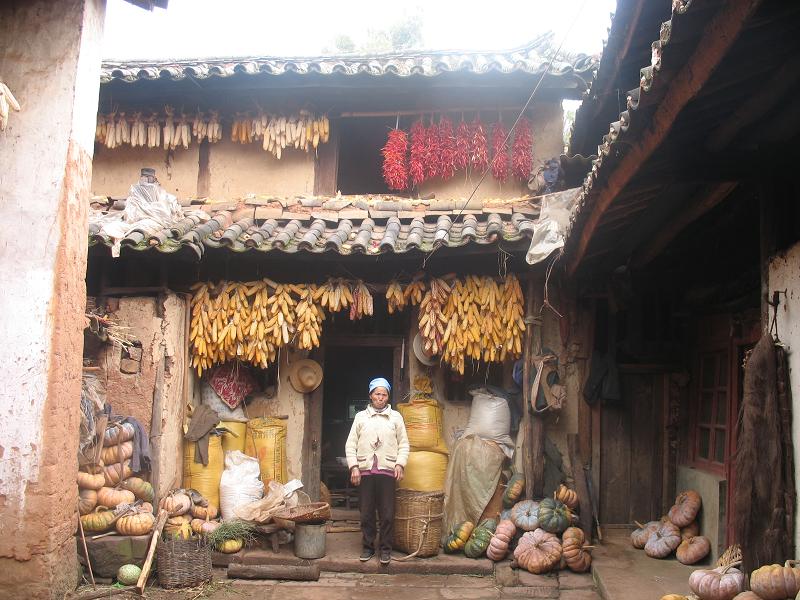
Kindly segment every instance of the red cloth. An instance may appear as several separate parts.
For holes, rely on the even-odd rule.
[[[249,370],[235,361],[226,363],[215,369],[209,379],[209,384],[221,399],[232,409],[237,407],[245,398],[249,394],[256,390],[256,383]]]

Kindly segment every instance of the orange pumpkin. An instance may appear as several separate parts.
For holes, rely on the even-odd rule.
[[[122,535],[136,536],[141,535],[145,535],[151,531],[155,522],[155,516],[151,513],[142,511],[138,511],[133,514],[120,517],[116,523],[116,530]]]
[[[630,539],[633,546],[638,549],[644,548],[651,534],[657,530],[661,526],[661,521],[651,521],[643,525],[640,523],[636,522],[638,528],[631,533]]]
[[[207,521],[199,518],[191,519],[190,525],[192,530],[195,534],[202,535],[206,535],[214,531],[221,524],[217,521]]]
[[[120,463],[121,462],[132,457],[133,453],[133,441],[128,441],[120,444],[107,447],[104,447],[101,451],[101,459],[106,464]]]
[[[536,529],[535,531],[527,532],[521,537],[514,552],[514,558],[518,565],[532,573],[539,574],[547,572],[558,567],[562,554],[562,547],[558,537],[541,529]]]
[[[93,511],[97,505],[97,491],[90,489],[81,489],[79,492],[78,510],[80,515],[85,515]]]
[[[787,561],[783,566],[776,564],[762,566],[751,573],[750,580],[750,589],[764,600],[783,600],[787,598],[794,598],[800,591],[800,568],[795,566],[798,561]]]
[[[77,483],[80,489],[98,490],[104,486],[105,482],[105,478],[102,472],[93,474],[82,471],[79,471],[77,475]]]
[[[94,511],[80,517],[83,528],[85,532],[96,533],[104,533],[112,528],[115,516],[113,511],[105,507],[97,507]]]
[[[690,565],[695,564],[704,558],[709,554],[711,547],[708,538],[701,536],[694,536],[682,541],[676,551],[676,557],[681,564]]]
[[[588,571],[592,563],[591,555],[588,550],[584,548],[585,536],[581,529],[574,527],[568,527],[562,535],[562,550],[564,559],[568,568],[574,572],[581,573]]]
[[[701,497],[695,490],[687,490],[680,493],[676,498],[675,504],[670,509],[668,515],[670,521],[680,528],[689,526],[696,518],[701,506]]]
[[[119,424],[112,424],[107,427],[104,434],[103,446],[106,447],[114,446],[118,444],[126,442],[134,438],[135,430],[133,425],[129,423],[121,423]]]
[[[665,558],[675,551],[681,542],[679,527],[669,522],[664,522],[652,533],[645,546],[645,553],[652,558]]]
[[[487,557],[494,561],[501,561],[507,554],[510,543],[516,533],[516,527],[511,520],[502,520],[497,526],[488,546],[486,552]]]
[[[164,527],[164,531],[169,538],[188,539],[192,536],[192,530],[189,517],[183,515],[179,515],[168,518]]]
[[[127,460],[121,463],[115,463],[104,466],[103,472],[105,479],[105,486],[112,487],[126,479],[132,475],[132,471],[130,467],[130,460]]]
[[[140,499],[146,502],[152,503],[154,499],[154,491],[151,484],[143,479],[138,477],[130,477],[121,482],[121,487],[134,493],[137,499]]]
[[[205,507],[198,505],[192,505],[190,511],[192,516],[196,518],[206,520],[212,520],[216,518],[219,513],[218,508],[214,504],[208,503],[209,504]]]
[[[687,526],[681,529],[681,536],[682,540],[684,540],[700,535],[700,529],[699,522],[695,520]]]
[[[135,497],[132,492],[125,490],[106,487],[102,487],[97,493],[98,503],[102,506],[109,508],[115,508],[121,504],[130,504],[135,501]]]
[[[728,600],[745,590],[745,575],[733,566],[733,564],[725,567],[719,567],[712,569],[699,569],[692,572],[689,578],[689,589],[703,600]]]
[[[576,491],[565,486],[566,485],[560,484],[554,494],[555,499],[559,500],[568,507],[573,510],[577,508],[579,504],[579,500]]]
[[[159,507],[166,510],[169,516],[172,517],[186,514],[192,506],[192,503],[188,495],[180,492],[172,492],[160,500]]]
[[[154,515],[154,508],[152,504],[148,502],[144,502],[139,506],[140,510],[147,512],[153,513]]]

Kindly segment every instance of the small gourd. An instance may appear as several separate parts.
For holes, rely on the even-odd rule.
[[[455,553],[462,550],[469,539],[475,525],[470,521],[466,521],[456,525],[446,539],[444,546],[445,553]]]
[[[538,514],[539,526],[547,532],[559,534],[565,530],[571,525],[572,517],[570,509],[563,503],[558,500],[550,498],[545,498],[539,504]]]
[[[241,550],[243,546],[243,539],[228,539],[218,544],[215,548],[218,552],[224,553],[228,554],[235,553]]]
[[[652,558],[665,558],[675,551],[681,542],[679,527],[670,522],[662,522],[658,528],[650,536],[645,546],[645,553]]]
[[[97,493],[98,504],[110,508],[115,508],[121,504],[130,504],[135,501],[135,497],[132,492],[125,490],[108,487],[102,487]]]
[[[82,471],[79,471],[77,475],[77,483],[80,489],[100,490],[105,484],[105,478],[102,472],[98,473],[90,473]]]
[[[566,485],[560,484],[554,494],[554,498],[560,501],[568,507],[569,509],[574,510],[579,506],[579,500],[576,491],[565,486]]]
[[[195,534],[202,535],[207,535],[213,532],[221,524],[217,521],[207,521],[199,518],[191,519],[190,525],[192,530]]]
[[[591,555],[584,545],[585,539],[584,533],[581,529],[574,527],[569,527],[564,532],[562,536],[562,552],[564,560],[568,568],[574,572],[581,573],[588,571],[591,566],[592,559]]]
[[[165,534],[170,538],[179,539],[189,539],[192,534],[192,529],[190,523],[190,519],[184,515],[180,515],[168,518],[165,524],[164,529]]]
[[[172,517],[186,514],[192,508],[192,502],[187,494],[176,492],[172,492],[160,500],[159,507],[162,509],[166,510],[169,516]]]
[[[122,488],[132,492],[138,500],[140,499],[146,502],[152,503],[154,499],[154,492],[152,484],[139,477],[129,477],[120,484]]]
[[[79,494],[78,509],[80,515],[86,515],[93,511],[97,505],[97,491],[90,489],[80,489]]]
[[[115,516],[113,511],[105,507],[97,507],[94,511],[80,517],[82,526],[85,532],[94,533],[104,533],[112,528]]]
[[[782,600],[796,596],[800,590],[800,568],[794,566],[799,562],[790,560],[783,565],[774,564],[762,566],[751,573],[750,580],[750,589],[764,600]]]
[[[471,535],[464,547],[464,555],[470,558],[478,558],[484,555],[493,535],[496,525],[496,521],[492,519],[487,519],[482,522],[473,530]]]
[[[638,528],[633,531],[630,536],[631,542],[634,548],[640,549],[644,548],[651,534],[659,528],[662,523],[659,521],[651,521],[643,525],[636,521]]]
[[[705,558],[709,553],[711,548],[710,541],[705,536],[694,536],[682,541],[676,551],[676,557],[679,562],[686,565],[691,565],[696,563]]]
[[[539,510],[539,502],[532,500],[525,500],[517,503],[512,509],[511,518],[516,527],[524,531],[533,531],[539,527],[539,520],[538,516]]]
[[[211,520],[215,519],[219,513],[218,508],[214,504],[208,503],[207,506],[192,505],[190,509],[191,515],[196,518],[207,520],[205,519]]]
[[[690,590],[702,600],[731,600],[738,594],[744,591],[745,581],[745,574],[734,567],[739,563],[734,563],[728,566],[711,569],[699,569],[692,572],[688,582]]]
[[[668,515],[670,521],[680,528],[689,526],[696,518],[701,506],[701,497],[695,490],[687,490],[681,492],[676,498],[675,503],[670,509]]]
[[[136,585],[141,574],[141,569],[139,566],[132,564],[127,564],[121,566],[118,570],[117,575],[117,579],[119,583],[125,586],[131,586]]]
[[[523,492],[525,487],[525,479],[523,475],[514,473],[506,485],[506,489],[502,497],[502,502],[504,509],[512,508],[517,503]]]
[[[138,511],[133,514],[122,516],[117,520],[116,525],[117,532],[123,535],[136,536],[145,535],[151,531],[155,522],[155,518],[152,513],[142,511]]]
[[[511,520],[501,520],[498,524],[486,550],[486,556],[493,561],[500,561],[507,555],[510,543],[516,533],[516,527]]]
[[[106,464],[120,463],[127,459],[131,458],[133,454],[133,441],[128,441],[120,444],[107,447],[104,447],[101,451],[101,459]]]
[[[520,539],[514,552],[514,558],[518,565],[532,573],[537,574],[545,573],[557,567],[560,563],[562,555],[562,548],[559,538],[553,534],[540,529],[525,533]]]

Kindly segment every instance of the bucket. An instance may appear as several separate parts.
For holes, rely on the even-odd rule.
[[[326,553],[326,523],[320,524],[297,524],[295,528],[295,538],[294,542],[295,556],[304,559],[318,559],[324,557]]]

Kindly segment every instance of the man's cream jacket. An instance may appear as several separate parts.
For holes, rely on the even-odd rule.
[[[373,466],[376,455],[378,469],[393,470],[396,464],[405,467],[410,449],[406,429],[402,415],[389,407],[382,412],[376,412],[370,404],[366,409],[357,413],[350,431],[346,444],[346,455],[348,468],[358,467],[362,470],[370,470]]]

